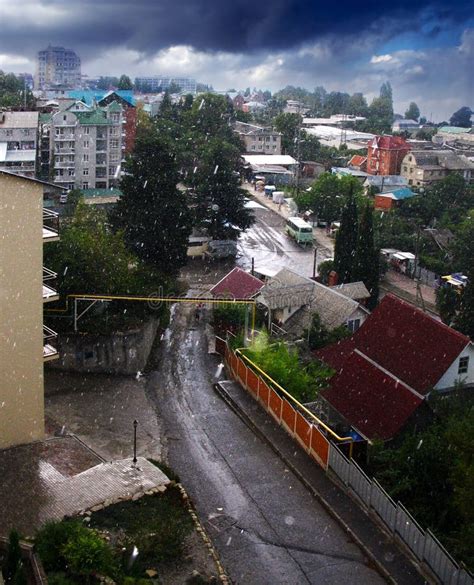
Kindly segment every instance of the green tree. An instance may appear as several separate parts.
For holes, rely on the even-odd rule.
[[[284,154],[288,154],[291,156],[295,156],[297,149],[297,144],[299,129],[302,122],[302,118],[299,114],[291,113],[281,113],[274,118],[274,126],[276,130],[282,134],[282,150]]]
[[[129,76],[122,74],[118,82],[117,87],[120,90],[132,90],[134,86]]]
[[[319,314],[315,313],[312,317],[311,325],[309,330],[305,332],[307,337],[308,345],[309,349],[313,351],[347,338],[351,335],[349,329],[343,325],[329,331],[326,326],[322,322]]]
[[[368,309],[374,309],[378,302],[380,270],[379,253],[374,244],[373,209],[371,202],[367,201],[363,206],[358,227],[357,243],[352,270],[352,281],[362,281],[367,288],[371,296],[367,303]]]
[[[366,98],[364,96],[362,93],[354,93],[349,99],[347,113],[351,115],[362,116],[367,117],[369,110]]]
[[[471,258],[470,266],[467,272],[468,282],[463,291],[461,297],[459,304],[459,310],[454,320],[454,327],[462,333],[470,337],[474,342],[474,259]]]
[[[137,140],[133,154],[126,163],[126,173],[122,179],[120,185],[123,195],[117,204],[113,218],[113,223],[116,229],[123,229],[127,246],[140,258],[163,274],[174,276],[185,263],[189,236],[191,232],[191,219],[184,193],[176,188],[179,180],[176,146],[166,137],[155,131]]]
[[[0,107],[9,108],[17,108],[22,107],[26,104],[27,108],[33,109],[35,107],[36,101],[30,89],[26,87],[24,81],[16,77],[13,73],[6,74],[0,69]]]
[[[418,121],[418,120],[420,116],[420,111],[418,105],[414,102],[410,102],[409,106],[405,113],[405,119],[413,120]]]
[[[321,174],[313,184],[309,192],[304,192],[297,196],[296,202],[300,211],[313,210],[320,220],[329,222],[340,220],[345,201],[351,191],[357,196],[363,191],[360,182],[352,176],[346,176],[341,178],[332,173],[327,172]]]
[[[245,208],[245,192],[240,186],[240,152],[237,147],[218,138],[213,138],[202,143],[196,172],[191,174],[189,183],[194,194],[194,213],[195,223],[207,232],[213,238],[219,240],[231,239],[236,240],[239,235],[239,231],[247,229],[254,222],[251,212]]]
[[[169,86],[167,90],[170,94],[177,94],[181,93],[181,88],[178,84],[173,81],[172,81]]]
[[[334,253],[334,261],[335,269],[338,275],[338,280],[340,284],[351,282],[352,275],[357,242],[357,228],[358,224],[357,217],[357,207],[353,191],[352,189],[346,201],[342,211],[341,224],[339,229],[336,234]]]
[[[472,125],[471,120],[472,112],[471,108],[465,106],[454,112],[450,119],[450,125],[454,126],[466,128],[471,128]]]
[[[459,295],[451,287],[440,287],[436,292],[436,307],[443,322],[450,326],[456,314],[459,303]]]
[[[318,275],[320,280],[323,284],[328,285],[329,281],[329,277],[330,273],[334,270],[334,260],[325,260],[319,264],[318,269]]]

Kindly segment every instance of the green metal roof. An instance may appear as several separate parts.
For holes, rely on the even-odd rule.
[[[110,104],[107,108],[109,112],[121,112],[123,109],[121,105],[118,102],[114,101],[110,103]]]
[[[85,112],[75,112],[79,122],[82,125],[111,125],[111,121],[107,119],[105,112],[101,109],[96,109],[96,110]]]
[[[39,122],[42,123],[47,123],[51,122],[52,118],[52,117],[51,113],[40,113],[39,116]]]
[[[457,134],[470,133],[472,130],[472,128],[467,128],[451,126],[445,126],[440,128],[439,127],[439,132],[444,132],[448,133]]]

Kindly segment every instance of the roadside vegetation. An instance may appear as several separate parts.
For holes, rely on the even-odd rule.
[[[407,435],[394,446],[377,444],[369,448],[369,471],[376,477],[395,500],[402,502],[422,526],[431,528],[457,560],[462,561],[472,570],[474,566],[474,505],[472,499],[474,488],[474,403],[464,388],[460,387],[455,395],[449,397],[435,396],[430,405],[435,413],[435,421],[423,431]]]
[[[329,379],[333,373],[331,369],[321,365],[313,360],[305,364],[300,353],[296,348],[292,348],[283,342],[272,342],[265,331],[258,334],[250,345],[241,352],[299,401],[303,403],[311,402],[315,400],[320,390],[326,387]]]

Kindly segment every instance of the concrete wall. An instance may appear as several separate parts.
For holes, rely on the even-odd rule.
[[[42,319],[43,315],[42,280],[43,241],[42,236],[42,214],[43,186],[17,176],[0,175],[0,384],[0,448],[42,439],[44,432],[43,349]]]
[[[80,334],[63,335],[59,337],[58,348],[60,356],[58,360],[51,363],[50,367],[71,371],[93,373],[102,373],[126,375],[134,375],[139,371],[143,371],[148,359],[159,324],[159,319],[150,319],[143,327],[125,332],[116,333],[110,336],[95,336]]]

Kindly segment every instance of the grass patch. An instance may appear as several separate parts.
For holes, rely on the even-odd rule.
[[[134,547],[138,548],[138,556],[133,566],[133,575],[141,575],[146,569],[155,568],[162,563],[168,563],[178,560],[182,554],[185,539],[192,531],[194,527],[192,520],[187,511],[178,488],[170,485],[164,493],[144,497],[136,501],[129,501],[116,504],[97,512],[92,515],[90,526],[100,530],[107,530],[117,537],[116,546],[127,549],[124,552],[124,560],[128,560]]]

